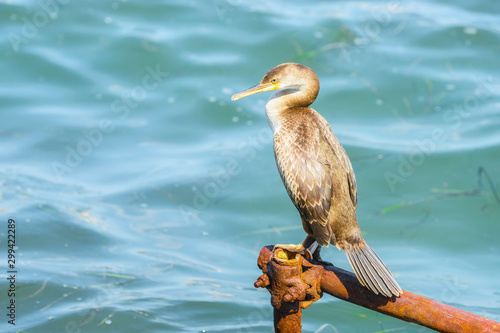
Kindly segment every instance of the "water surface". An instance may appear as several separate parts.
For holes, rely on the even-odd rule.
[[[500,105],[500,5],[490,1],[446,3],[442,1],[372,2],[198,1],[156,1],[73,2],[61,1],[0,1],[1,106],[0,137],[0,196],[2,265],[1,278],[2,308],[7,307],[7,219],[16,220],[17,246],[16,326],[9,325],[3,313],[0,329],[9,332],[272,332],[272,312],[267,291],[252,287],[260,273],[255,263],[260,249],[267,244],[300,242],[304,236],[297,213],[284,190],[273,159],[271,134],[263,112],[268,93],[231,103],[230,96],[257,83],[268,70],[281,62],[296,61],[315,69],[321,81],[321,92],[313,107],[327,119],[352,160],[359,187],[358,219],[365,237],[394,274],[404,289],[494,320],[500,321],[499,267]],[[304,332],[424,332],[431,331],[326,296],[303,313]],[[344,254],[333,248],[323,250],[323,258],[350,270]]]

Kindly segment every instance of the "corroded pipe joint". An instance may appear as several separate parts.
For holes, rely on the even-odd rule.
[[[306,287],[301,280],[302,268],[298,254],[290,258],[279,249],[275,251],[275,255],[272,260],[268,265],[268,272],[270,279],[271,304],[278,310],[285,313],[297,312],[299,308],[301,298],[305,298],[305,291]]]
[[[305,299],[301,303],[301,307],[305,309],[313,303],[318,300],[322,297],[323,293],[321,289],[321,281],[323,274],[324,269],[320,266],[312,264],[304,259],[302,263],[302,268],[303,272],[301,278],[303,282],[307,285]]]
[[[270,283],[269,278],[267,274],[262,274],[253,285],[257,288],[264,288],[270,285]]]
[[[279,311],[285,313],[290,313],[297,312],[299,308],[306,308],[321,298],[322,294],[320,287],[322,267],[313,265],[303,258],[301,255],[278,248],[270,256],[269,253],[270,248],[264,248],[259,257],[258,264],[264,274],[259,277],[255,283],[255,287],[266,287],[271,294],[271,302],[274,308]]]
[[[285,293],[283,297],[283,301],[288,302],[292,302],[299,301],[304,298],[305,298],[305,290],[304,286],[301,285],[301,281],[299,279],[298,281],[294,279],[294,281],[288,281],[292,283],[297,285],[289,288],[288,289]]]

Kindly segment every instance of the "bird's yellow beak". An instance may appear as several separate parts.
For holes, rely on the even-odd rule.
[[[248,89],[233,95],[231,99],[233,101],[235,101],[241,98],[245,97],[262,92],[269,91],[271,91],[279,89],[279,84],[268,83],[262,84],[260,83]]]

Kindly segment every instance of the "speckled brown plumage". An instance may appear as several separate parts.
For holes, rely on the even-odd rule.
[[[357,197],[356,183],[350,162],[346,154],[323,117],[311,108],[301,107],[288,109],[284,114],[284,119],[280,129],[274,136],[274,149],[277,166],[286,189],[290,197],[300,213],[305,231],[317,241],[319,245],[342,244],[345,239],[349,238],[353,239],[357,237],[358,228],[355,216]]]
[[[258,85],[233,96],[233,100],[263,91],[277,90],[266,104],[266,115],[274,134],[274,152],[279,172],[288,194],[299,212],[305,232],[320,245],[333,244],[345,252],[361,284],[378,294],[388,296],[398,296],[403,292],[392,275],[380,259],[362,237],[356,218],[357,196],[357,185],[351,163],[345,151],[333,133],[328,123],[322,116],[309,106],[316,98],[319,91],[319,81],[315,73],[307,67],[294,63],[285,63],[274,68],[267,73]]]

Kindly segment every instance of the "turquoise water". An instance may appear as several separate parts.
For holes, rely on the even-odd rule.
[[[0,1],[1,57],[0,187],[1,309],[0,332],[272,332],[272,312],[267,291],[252,287],[260,273],[255,263],[260,249],[267,244],[300,242],[304,237],[299,218],[282,185],[273,159],[271,134],[263,111],[269,93],[230,102],[230,96],[257,83],[267,70],[282,62],[297,61],[317,71],[322,89],[314,106],[329,122],[351,158],[357,177],[359,194],[358,219],[367,240],[392,271],[404,289],[500,322],[500,245],[498,241],[500,213],[500,3],[487,1],[449,3],[442,1],[372,2],[223,1],[123,1],[101,2],[60,0],[20,1]],[[430,331],[327,296],[303,312],[303,332],[425,332]],[[8,324],[7,238],[9,218],[16,221],[16,326]],[[324,259],[350,270],[345,254],[331,248],[322,250]]]

